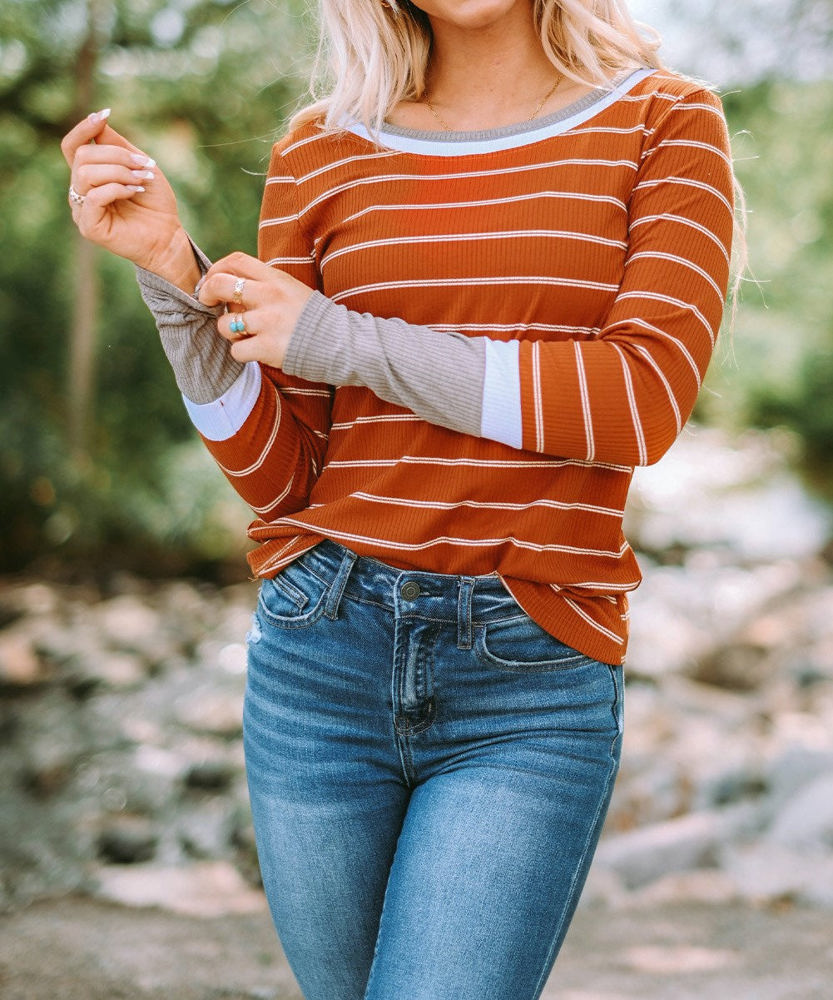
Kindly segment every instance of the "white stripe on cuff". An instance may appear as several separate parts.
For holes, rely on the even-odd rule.
[[[486,359],[481,422],[481,436],[520,449],[523,441],[519,356],[519,341],[504,342],[486,339]]]
[[[241,428],[252,411],[259,396],[261,384],[261,373],[259,364],[255,362],[248,362],[236,380],[226,392],[218,399],[204,404],[197,404],[182,396],[189,416],[196,429],[208,440],[217,441],[227,440],[235,435]]]

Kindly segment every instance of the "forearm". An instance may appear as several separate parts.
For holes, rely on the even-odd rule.
[[[481,427],[486,350],[484,338],[469,338],[461,334],[438,332],[429,327],[409,324],[399,319],[385,319],[349,310],[315,291],[308,301],[294,329],[283,364],[284,373],[337,386],[362,385],[372,390],[379,398],[410,410],[430,423],[464,433],[481,436]]]

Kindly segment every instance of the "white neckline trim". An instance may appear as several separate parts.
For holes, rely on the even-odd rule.
[[[654,73],[655,69],[647,68],[635,71],[610,90],[587,105],[582,99],[577,102],[578,109],[565,117],[558,113],[542,120],[541,124],[527,130],[517,131],[518,126],[481,132],[422,133],[405,129],[395,130],[383,127],[376,137],[361,123],[353,122],[346,125],[345,129],[360,137],[400,152],[447,157],[488,153],[522,147],[566,132],[611,106],[643,80]]]

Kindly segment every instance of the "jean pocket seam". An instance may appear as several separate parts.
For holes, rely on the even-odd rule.
[[[258,615],[262,617],[263,623],[283,629],[303,628],[312,625],[320,618],[324,611],[327,591],[323,589],[314,606],[300,613],[302,609],[298,608],[298,614],[290,615],[281,615],[269,607],[262,594],[258,597]],[[304,609],[310,603],[310,599],[304,595]],[[286,593],[282,587],[278,589],[290,600],[294,599]]]
[[[507,660],[498,656],[487,647],[487,627],[482,627],[477,630],[474,645],[474,649],[477,656],[488,665],[497,669],[513,673],[551,673],[569,670],[585,664],[590,661],[589,657],[582,653],[562,644],[565,655],[557,659],[551,658],[536,660]]]

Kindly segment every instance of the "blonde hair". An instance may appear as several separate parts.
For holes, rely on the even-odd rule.
[[[297,112],[290,123],[290,128],[318,118],[326,128],[336,128],[347,120],[360,121],[372,133],[377,133],[390,110],[401,101],[422,99],[433,41],[428,17],[408,0],[320,0],[320,39],[312,92],[314,102]],[[657,52],[660,37],[651,29],[636,24],[622,0],[533,0],[533,14],[545,54],[561,74],[578,82],[595,86],[607,86],[619,72],[640,67],[662,68]]]

